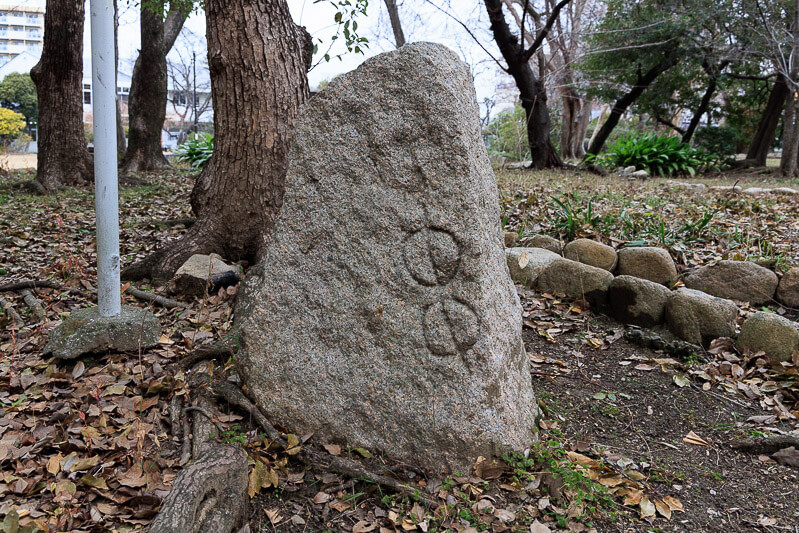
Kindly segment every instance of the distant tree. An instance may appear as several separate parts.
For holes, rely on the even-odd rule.
[[[22,114],[5,108],[0,108],[0,139],[2,139],[4,147],[8,142],[8,141],[16,137],[24,130],[26,123]]]
[[[0,83],[0,106],[21,113],[29,123],[38,119],[39,110],[35,84],[28,73],[9,73]]]
[[[510,13],[514,16],[514,11],[501,0],[483,0],[489,18],[494,39],[507,65],[502,67],[514,80],[518,89],[521,104],[525,111],[527,122],[527,133],[533,165],[537,169],[563,166],[563,163],[551,141],[550,132],[550,117],[547,105],[548,100],[545,85],[540,76],[546,69],[540,62],[537,76],[531,65],[531,61],[538,52],[559,16],[562,9],[573,0],[560,0],[552,9],[545,20],[530,21],[531,28],[525,20],[532,17],[527,9],[518,15],[521,19],[517,25],[519,29],[519,35],[514,34],[503,11],[503,6],[508,7]],[[534,35],[533,39],[528,41],[527,33]]]
[[[168,92],[167,55],[173,46],[193,6],[192,1],[170,1],[168,11],[166,7],[166,0],[150,0],[141,2],[140,24],[141,36],[141,49],[133,70],[129,100],[129,132],[127,149],[121,164],[123,172],[130,173],[165,169],[170,166],[163,153],[161,142],[161,134],[165,119]]]
[[[39,108],[37,175],[34,182],[41,193],[51,193],[66,185],[83,185],[93,180],[92,161],[84,135],[82,95],[84,0],[47,0],[44,24],[44,38],[41,60],[31,71],[31,77],[36,85]]]

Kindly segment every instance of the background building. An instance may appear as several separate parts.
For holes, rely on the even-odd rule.
[[[37,57],[41,54],[43,41],[44,25],[44,6],[39,7],[35,2],[28,2],[14,4],[0,3],[0,67],[25,51]]]

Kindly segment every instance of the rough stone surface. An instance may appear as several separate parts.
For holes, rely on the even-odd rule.
[[[428,468],[468,471],[477,457],[525,449],[535,437],[536,404],[521,336],[521,307],[505,261],[495,178],[482,140],[474,87],[468,66],[446,47],[428,43],[415,43],[365,61],[357,70],[339,77],[307,104],[298,120],[281,211],[257,276],[248,276],[238,361],[242,378],[272,422],[297,434],[314,433],[316,439],[365,447]]]
[[[534,235],[523,240],[524,245],[531,248],[540,248],[548,250],[561,256],[563,247],[561,242],[556,238],[546,235]]]
[[[203,296],[207,293],[212,293],[220,287],[234,284],[239,280],[238,267],[234,265],[228,265],[216,254],[207,255],[195,254],[188,259],[176,272],[172,280],[173,291],[177,293],[192,296]]]
[[[654,282],[627,275],[621,275],[614,278],[608,290],[608,308],[611,316],[622,322],[643,327],[650,327],[663,323],[665,315],[665,307],[670,295],[670,291],[662,285]]]
[[[631,173],[629,177],[640,179],[648,178],[649,177],[649,173],[647,170],[643,169]]]
[[[666,249],[654,247],[629,247],[618,251],[618,266],[615,274],[633,276],[657,283],[666,284],[674,281],[677,277],[677,271],[673,260]]]
[[[779,283],[776,295],[779,302],[786,306],[794,308],[799,308],[799,267],[791,269],[783,275]]]
[[[612,272],[616,265],[617,261],[617,253],[613,248],[602,243],[588,239],[581,238],[568,243],[563,250],[563,256],[568,259],[606,270]]]
[[[773,313],[757,312],[748,318],[742,326],[740,334],[736,341],[736,347],[741,351],[748,351],[752,353],[760,351],[765,352],[767,357],[777,361],[794,361],[794,354],[799,354],[799,333],[794,322],[788,319]]]
[[[540,248],[511,248],[506,250],[506,255],[507,263],[512,280],[517,283],[524,285],[531,286],[535,283],[539,275],[546,267],[560,256],[548,250]]]
[[[112,317],[100,317],[97,307],[86,308],[73,311],[62,323],[50,333],[49,341],[44,350],[46,354],[51,354],[60,359],[74,359],[86,354],[110,350],[119,352],[138,351],[139,348],[146,349],[157,345],[161,334],[161,327],[157,318],[149,310],[130,306],[122,306],[120,315]]]
[[[510,248],[514,247],[518,239],[518,234],[514,232],[504,232],[504,243],[506,248]]]
[[[766,268],[750,262],[742,261],[722,260],[715,264],[702,267],[686,277],[685,284],[688,288],[699,290],[718,297],[748,302],[757,305],[772,301],[778,284],[778,278],[774,272]]]
[[[734,302],[713,296],[700,291],[686,288],[680,288],[671,293],[666,305],[666,321],[672,332],[680,338],[691,343],[708,345],[714,338],[734,336],[735,331],[735,322],[738,312],[738,307]]]
[[[585,298],[593,307],[604,308],[606,303],[607,291],[613,279],[612,274],[605,270],[582,263],[562,258],[557,258],[539,274],[536,285],[538,290],[544,292],[556,292],[565,294],[572,298]]]

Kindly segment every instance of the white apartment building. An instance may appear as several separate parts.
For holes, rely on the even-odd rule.
[[[25,51],[39,57],[42,50],[44,27],[44,7],[39,7],[33,2],[18,2],[13,4],[9,3],[0,3],[0,67]]]

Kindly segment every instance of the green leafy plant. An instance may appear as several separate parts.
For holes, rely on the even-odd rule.
[[[734,128],[726,126],[710,126],[700,128],[695,132],[693,143],[696,147],[704,150],[708,153],[730,161],[735,154],[739,141],[740,135],[739,131]]]
[[[602,165],[612,167],[622,167],[633,166],[637,169],[645,169],[652,175],[664,176],[681,175],[695,176],[698,172],[717,169],[719,165],[719,158],[701,149],[694,148],[684,143],[677,137],[652,134],[646,134],[640,136],[630,135],[622,137],[608,146],[607,151],[601,156],[595,159]]]
[[[208,134],[193,134],[191,137],[178,147],[176,160],[179,162],[187,163],[193,168],[204,168],[210,159],[213,153],[214,137]]]
[[[579,204],[574,203],[572,199],[565,196],[561,198],[555,197],[550,197],[555,204],[553,216],[550,217],[551,223],[560,233],[565,235],[569,240],[573,239],[584,226],[596,227],[602,219],[594,213],[592,200],[589,199],[585,207]]]

